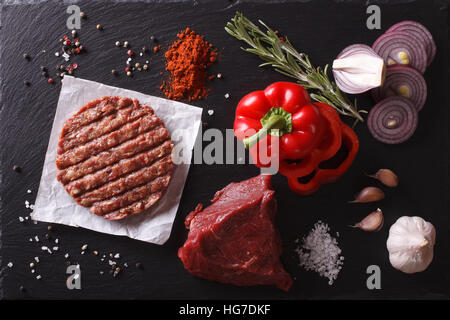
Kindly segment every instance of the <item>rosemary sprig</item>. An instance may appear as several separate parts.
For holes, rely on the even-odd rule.
[[[307,89],[314,90],[310,95],[313,100],[331,105],[342,115],[353,117],[358,121],[364,121],[360,113],[367,112],[363,110],[358,111],[356,103],[352,104],[345,95],[342,93],[334,82],[330,80],[327,74],[328,70],[328,64],[323,69],[320,67],[315,68],[311,63],[307,55],[303,53],[299,53],[292,45],[287,38],[281,40],[277,33],[260,20],[258,22],[268,30],[264,33],[260,28],[249,20],[241,12],[236,12],[235,17],[226,25],[225,30],[234,37],[247,43],[251,47],[242,49],[246,51],[257,55],[265,61],[260,66],[264,66],[269,65],[273,67],[279,72],[289,77],[297,79],[298,83]]]

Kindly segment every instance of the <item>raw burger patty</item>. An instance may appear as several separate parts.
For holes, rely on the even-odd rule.
[[[102,216],[106,219],[117,220],[145,210],[154,205],[161,197],[169,184],[174,166],[171,156],[173,145],[169,134],[162,121],[150,106],[143,106],[135,99],[119,97],[104,97],[87,104],[66,121],[61,132],[56,160],[58,171],[57,179],[63,184],[66,190],[78,204],[89,208],[92,213]]]

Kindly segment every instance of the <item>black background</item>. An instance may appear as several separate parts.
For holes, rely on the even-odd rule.
[[[200,202],[207,204],[215,192],[233,181],[239,181],[259,174],[253,165],[192,165],[169,242],[161,246],[60,225],[54,225],[53,238],[60,238],[60,251],[50,256],[39,249],[46,241],[47,224],[20,223],[17,217],[29,215],[23,201],[34,202],[38,187],[60,87],[59,81],[50,86],[40,74],[39,66],[46,65],[54,77],[56,65],[65,62],[53,54],[61,48],[58,39],[69,32],[66,28],[66,2],[50,1],[32,5],[7,5],[2,7],[1,28],[0,191],[1,249],[0,298],[111,299],[307,299],[450,298],[448,139],[449,116],[447,66],[448,49],[447,8],[442,1],[398,1],[381,4],[382,30],[367,30],[366,25],[366,1],[262,1],[217,1],[146,2],[122,3],[107,1],[81,1],[77,3],[88,17],[82,24],[79,36],[87,52],[71,60],[80,64],[75,76],[159,96],[164,66],[163,52],[148,55],[150,70],[129,78],[124,75],[126,49],[114,47],[115,40],[128,41],[136,52],[143,46],[151,47],[150,36],[155,35],[164,48],[174,40],[178,31],[190,26],[219,49],[219,62],[210,68],[211,75],[221,71],[224,79],[211,82],[211,93],[206,100],[191,103],[204,108],[203,120],[212,128],[232,128],[236,104],[245,93],[264,88],[272,82],[288,79],[269,68],[258,68],[259,58],[241,51],[242,43],[227,34],[223,28],[237,9],[254,21],[259,18],[288,37],[299,50],[308,54],[315,66],[330,63],[343,48],[354,43],[370,44],[391,25],[406,18],[426,24],[434,37],[438,48],[436,58],[425,74],[429,89],[427,102],[420,114],[419,126],[413,138],[401,145],[390,146],[374,141],[363,123],[355,128],[361,143],[360,151],[352,167],[338,182],[324,186],[311,197],[299,197],[290,191],[284,178],[278,175],[273,178],[279,208],[276,219],[283,241],[282,261],[286,269],[296,280],[288,293],[272,287],[234,287],[192,277],[183,268],[176,252],[188,235],[183,223],[185,215]],[[438,233],[434,261],[424,273],[404,275],[390,266],[385,244],[390,226],[401,215],[418,215],[433,223]],[[344,267],[333,286],[313,272],[304,271],[298,264],[294,240],[307,234],[317,220],[328,222],[333,233],[340,232],[338,240],[345,257]],[[386,190],[387,198],[380,203],[364,205],[347,204],[359,189],[377,183],[364,175],[383,167],[392,168],[400,176],[400,187]],[[100,270],[108,271],[108,265],[92,254],[80,255],[84,243],[101,253],[118,252],[130,266],[119,278],[99,274]],[[347,227],[379,207],[385,213],[385,226],[379,233],[367,233]],[[67,251],[71,256],[71,261],[80,263],[82,271],[82,290],[67,290],[65,260],[63,256]],[[380,265],[382,290],[366,289],[366,268],[372,264]],[[369,108],[374,104],[368,95],[358,97],[360,107]],[[41,257],[35,275],[31,274],[28,266],[35,256]],[[20,174],[11,171],[15,163],[23,168]],[[40,236],[41,243],[29,243],[28,238]],[[28,63],[22,56],[26,51],[33,59]],[[120,71],[120,77],[110,75],[113,68]],[[139,270],[133,266],[140,261],[145,269]],[[12,270],[5,266],[10,260],[15,264]],[[26,294],[19,291],[19,285],[26,287]],[[31,82],[30,88],[23,85],[24,79]],[[101,24],[105,30],[97,31],[96,24]],[[231,99],[224,99],[225,93],[231,93]],[[215,111],[211,117],[207,112],[210,108]],[[43,279],[35,280],[36,274],[41,274]]]

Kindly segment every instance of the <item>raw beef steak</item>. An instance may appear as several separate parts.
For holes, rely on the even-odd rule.
[[[186,269],[193,275],[210,280],[241,286],[262,285],[275,285],[279,288],[288,291],[292,284],[292,280],[290,276],[284,269],[279,260],[282,250],[280,236],[274,226],[274,217],[276,210],[276,201],[273,190],[271,190],[271,175],[261,175],[239,183],[232,183],[216,193],[211,205],[204,209],[200,203],[196,209],[187,216],[185,223],[189,231],[188,238],[183,247],[179,249],[178,255],[183,262]]]

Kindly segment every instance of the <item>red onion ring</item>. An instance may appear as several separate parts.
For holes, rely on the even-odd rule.
[[[373,99],[377,102],[387,97],[394,95],[399,95],[404,97],[411,101],[417,110],[420,111],[424,106],[427,96],[427,86],[424,77],[419,72],[412,68],[398,65],[387,68],[386,73],[386,77],[382,87],[375,88],[371,91]],[[410,97],[405,97],[399,92],[404,85],[411,93]]]
[[[418,112],[412,103],[407,99],[395,96],[384,99],[375,105],[371,110],[368,117],[368,128],[375,139],[388,144],[396,144],[401,143],[407,140],[412,136],[416,129],[418,124]]]
[[[416,37],[423,45],[426,51],[427,55],[427,66],[429,66],[434,59],[436,52],[436,45],[432,35],[428,29],[423,25],[415,21],[407,20],[393,25],[385,32],[388,33],[395,31],[402,31],[410,33]]]
[[[392,57],[396,56],[400,52],[405,52],[408,57],[409,63],[407,64],[423,74],[425,72],[427,65],[427,56],[423,43],[410,33],[402,31],[391,31],[393,32],[386,33],[380,36],[374,43],[372,47],[375,52],[385,60],[387,66],[389,66],[389,58],[397,62],[398,61]]]

